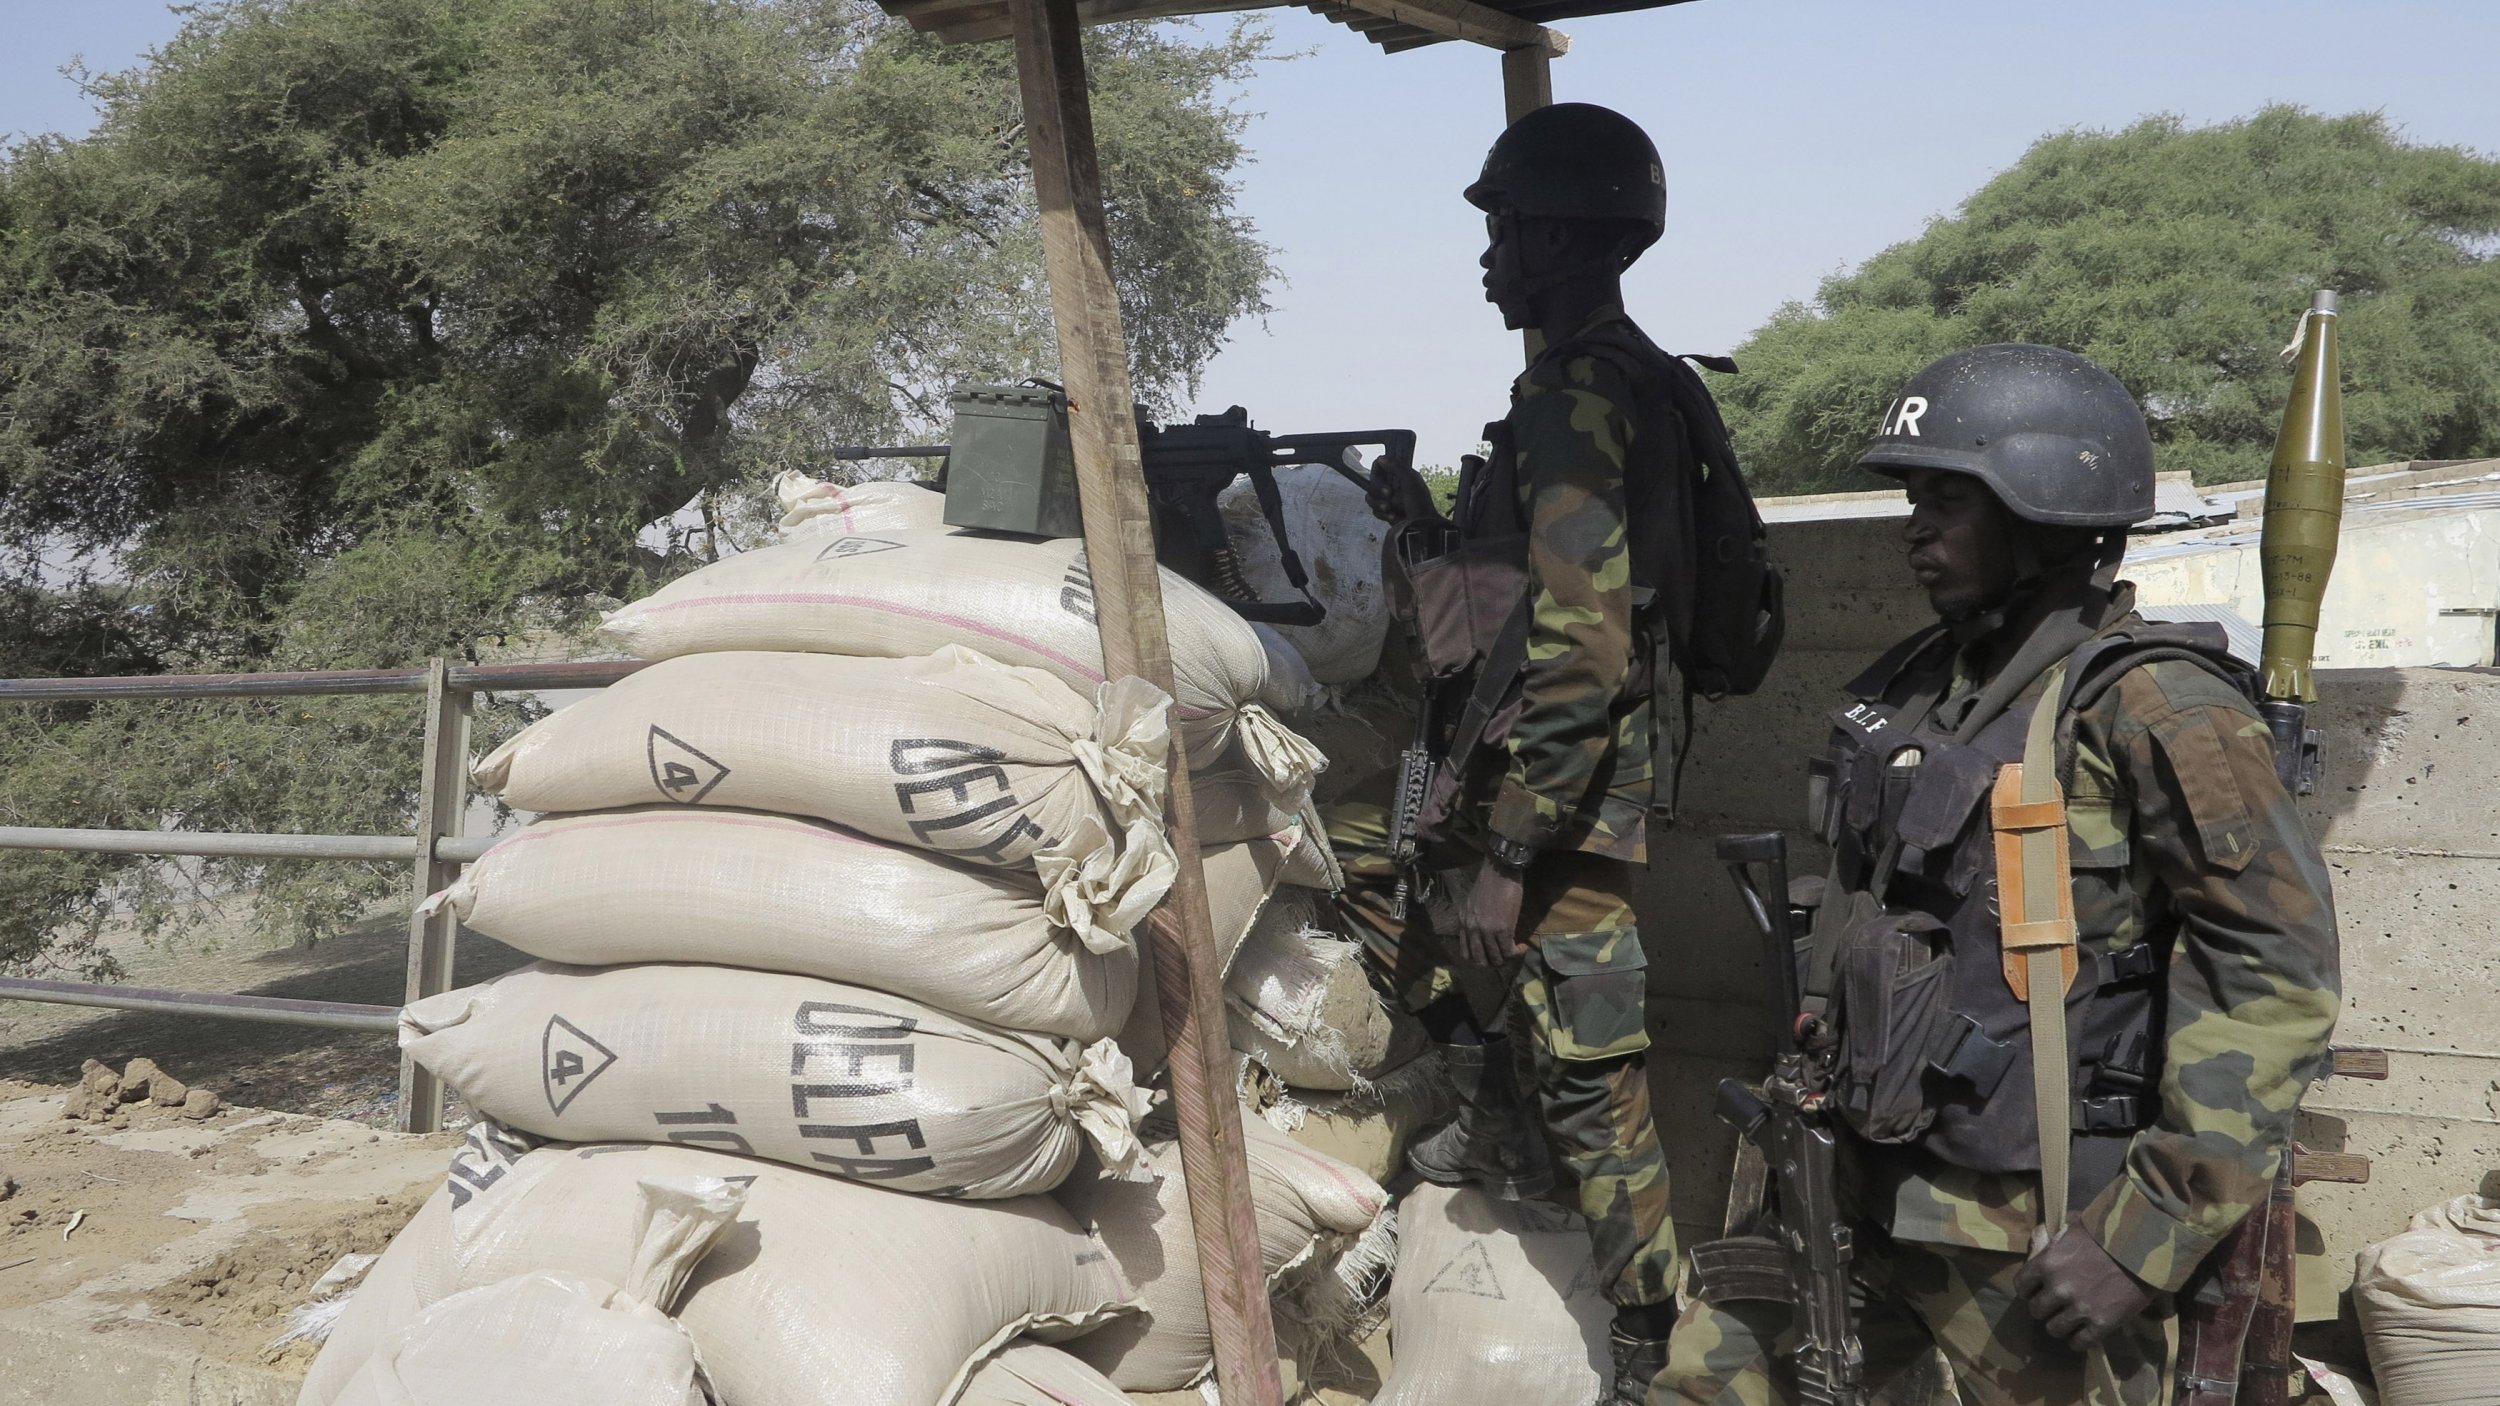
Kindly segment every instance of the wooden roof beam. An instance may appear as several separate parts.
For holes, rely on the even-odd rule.
[[[1467,41],[1502,50],[1531,48],[1557,58],[1569,50],[1568,35],[1471,0],[1340,0],[1345,7],[1447,38]]]

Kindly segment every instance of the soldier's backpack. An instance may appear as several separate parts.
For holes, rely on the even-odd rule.
[[[1737,372],[1735,361],[1721,356],[1669,356],[1628,325],[1592,337],[1582,344],[1617,362],[1638,385],[1664,379],[1668,402],[1699,472],[1677,482],[1626,484],[1633,519],[1672,525],[1646,548],[1651,561],[1634,563],[1635,579],[1652,583],[1657,594],[1651,607],[1669,637],[1672,655],[1689,691],[1710,698],[1751,694],[1762,684],[1784,638],[1784,582],[1768,553],[1766,528],[1737,463],[1727,425],[1692,362],[1729,375]],[[1663,553],[1680,546],[1683,569]],[[1656,419],[1655,407],[1643,405],[1643,419]]]

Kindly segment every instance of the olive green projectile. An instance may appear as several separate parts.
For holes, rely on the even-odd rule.
[[[2346,466],[2336,335],[2337,294],[2322,289],[2303,321],[2292,389],[2274,451],[2266,493],[2260,551],[2265,598],[2262,660],[2264,697],[2309,702],[2316,698],[2312,667],[2320,609],[2337,552]]]

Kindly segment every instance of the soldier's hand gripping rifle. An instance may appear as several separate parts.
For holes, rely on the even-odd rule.
[[[1854,1240],[1838,1201],[1836,1132],[1830,1107],[1830,1039],[1819,1018],[1804,1013],[1796,950],[1800,927],[1790,910],[1785,836],[1772,833],[1720,837],[1716,847],[1767,947],[1778,982],[1781,1044],[1759,1094],[1737,1079],[1719,1085],[1717,1113],[1761,1149],[1766,1161],[1774,1203],[1765,1233],[1730,1237],[1697,1247],[1692,1254],[1701,1296],[1708,1300],[1767,1299],[1792,1304],[1796,1344],[1791,1356],[1795,1400],[1815,1406],[1865,1406],[1864,1360],[1853,1317],[1849,1280]]]

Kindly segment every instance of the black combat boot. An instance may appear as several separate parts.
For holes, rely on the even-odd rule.
[[[1652,1382],[1667,1363],[1669,1342],[1665,1336],[1654,1338],[1631,1336],[1619,1325],[1610,1331],[1610,1346],[1614,1375],[1611,1392],[1598,1406],[1647,1406]]]
[[[1426,1181],[1448,1186],[1472,1184],[1498,1200],[1517,1201],[1544,1195],[1555,1181],[1543,1137],[1526,1119],[1506,1044],[1498,1041],[1487,1044],[1441,1046],[1460,1109],[1450,1122],[1409,1146],[1407,1165]]]

